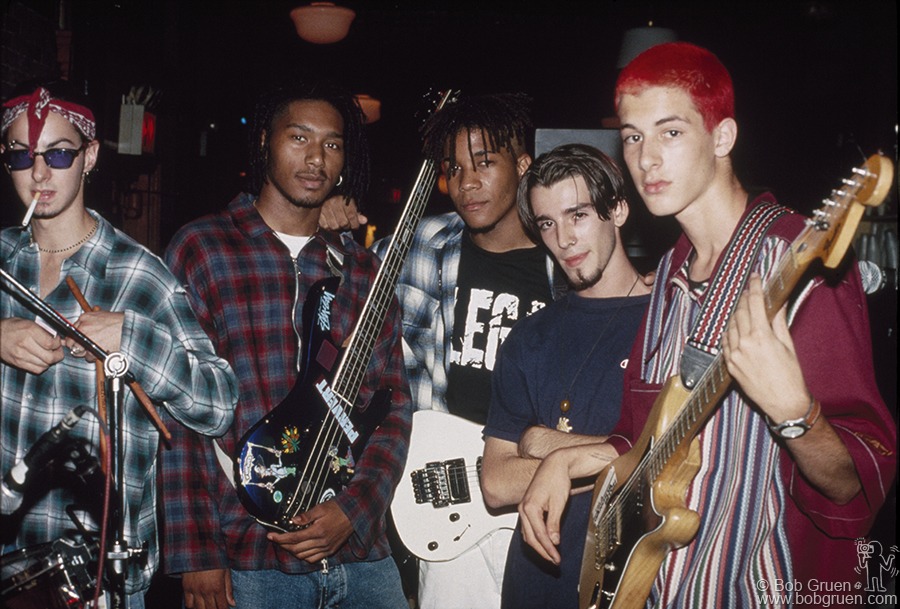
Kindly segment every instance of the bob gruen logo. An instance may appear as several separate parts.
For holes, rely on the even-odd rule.
[[[321,379],[315,386],[322,397],[331,413],[337,421],[350,442],[354,442],[358,438],[359,434],[354,428],[347,413],[341,405],[338,397],[330,387],[325,379]]]
[[[320,329],[326,331],[330,331],[330,306],[335,297],[333,293],[323,291],[317,312],[317,322]]]
[[[870,592],[888,592],[885,583],[885,577],[890,578],[896,577],[898,570],[894,565],[895,554],[898,550],[897,545],[891,546],[889,555],[884,555],[882,544],[876,540],[868,541],[861,538],[856,540],[858,559],[858,566],[854,568],[857,573],[864,575],[865,583],[865,591]]]
[[[854,576],[842,581],[810,579],[806,581],[778,579],[760,579],[755,582],[759,603],[763,606],[801,606],[816,607],[867,606],[871,607],[896,606],[898,597],[892,592],[891,579],[898,575],[898,569],[894,566],[895,556],[899,549],[895,544],[886,552],[881,543],[860,538],[855,541],[858,563],[854,570],[864,581]]]

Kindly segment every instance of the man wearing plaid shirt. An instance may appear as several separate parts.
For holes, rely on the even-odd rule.
[[[320,279],[335,276],[343,278],[331,306],[331,336],[340,344],[350,336],[375,276],[377,260],[363,248],[336,233],[317,229],[322,203],[333,194],[360,199],[367,182],[367,154],[360,113],[352,98],[341,92],[299,84],[272,91],[257,103],[251,138],[253,194],[241,194],[222,212],[187,225],[172,239],[166,260],[187,287],[198,317],[220,353],[233,364],[241,387],[234,425],[216,447],[213,442],[182,429],[173,430],[173,451],[163,457],[162,477],[166,526],[166,572],[182,574],[185,605],[190,608],[360,607],[394,609],[407,606],[385,534],[385,513],[405,462],[410,431],[411,405],[403,364],[398,306],[392,303],[367,370],[358,404],[366,403],[377,388],[393,388],[391,411],[369,440],[346,490],[293,519],[302,529],[281,534],[269,532],[244,510],[231,483],[231,465],[220,466],[216,451],[233,456],[244,433],[286,397],[298,376],[303,334],[301,313],[307,291]]]
[[[238,385],[227,362],[215,355],[211,342],[199,326],[183,289],[161,261],[84,205],[84,176],[94,168],[99,148],[92,111],[77,100],[67,83],[56,82],[33,88],[4,104],[2,128],[3,161],[22,206],[34,208],[26,216],[26,226],[5,229],[0,236],[0,263],[5,271],[41,297],[104,350],[125,355],[131,373],[152,400],[165,406],[167,413],[198,432],[213,435],[224,433],[231,423]],[[96,371],[93,356],[70,339],[62,339],[4,286],[0,293],[0,371],[2,430],[0,469],[4,476],[40,438],[77,406],[97,407]],[[146,545],[147,555],[129,560],[126,581],[127,607],[143,607],[143,597],[159,561],[156,528],[156,457],[160,434],[129,389],[124,389],[124,428],[125,540],[132,549]],[[30,547],[69,536],[76,528],[65,509],[72,503],[85,507],[75,513],[90,532],[99,529],[102,490],[76,485],[56,467],[29,473],[20,503],[4,495],[3,542],[5,549]],[[100,454],[100,426],[93,410],[67,436],[94,457]],[[85,313],[61,277],[72,277],[89,303],[100,310]]]
[[[520,94],[465,95],[432,116],[424,127],[425,155],[435,161],[445,174],[455,211],[421,220],[398,282],[397,293],[402,309],[406,363],[415,409],[447,412],[484,425],[490,401],[491,376],[500,346],[514,323],[554,300],[553,261],[527,236],[516,211],[516,195],[519,179],[531,163],[525,140],[531,128],[527,96]],[[511,532],[500,528],[451,561],[419,561],[419,608],[424,609],[485,609],[498,608]],[[356,228],[358,219],[354,209],[329,203],[326,210],[330,226]],[[374,251],[383,257],[389,238],[375,244]]]

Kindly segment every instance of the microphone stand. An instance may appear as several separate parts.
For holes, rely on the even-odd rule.
[[[4,269],[0,268],[0,276],[10,285],[12,293],[18,296],[35,310],[42,317],[60,334],[75,341],[99,360],[105,362],[109,356],[104,350],[91,339],[80,331],[64,317],[49,305],[25,287]],[[123,377],[149,416],[166,440],[171,440],[171,434],[159,416],[150,399],[125,366],[126,371]]]
[[[13,292],[33,308],[60,334],[74,340],[103,363],[108,385],[107,395],[111,397],[113,406],[109,410],[110,422],[109,454],[112,461],[111,471],[106,475],[114,475],[113,486],[118,492],[112,495],[118,498],[118,505],[111,507],[114,530],[107,548],[102,549],[107,559],[107,577],[109,585],[110,608],[115,609],[125,609],[125,583],[127,572],[127,562],[143,552],[143,548],[129,548],[125,536],[125,524],[127,497],[124,475],[125,454],[124,427],[124,393],[122,382],[128,383],[143,406],[166,439],[171,439],[171,435],[166,428],[146,394],[128,370],[128,362],[124,355],[118,352],[108,353],[40,298],[34,294],[0,267],[0,276],[13,288]]]
[[[124,474],[125,455],[124,416],[124,394],[122,382],[128,371],[128,361],[120,352],[109,353],[104,362],[104,369],[109,387],[108,394],[111,398],[112,407],[109,411],[110,423],[109,453],[112,460],[111,472],[114,472],[113,487],[118,489],[119,504],[112,510],[115,529],[106,550],[110,605],[111,609],[125,609],[125,584],[128,560],[142,550],[129,548],[125,539],[126,489]]]

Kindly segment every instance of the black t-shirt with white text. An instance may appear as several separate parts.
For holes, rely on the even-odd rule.
[[[538,247],[519,249],[501,253],[488,252],[476,246],[467,233],[463,236],[458,275],[451,346],[451,360],[448,378],[447,400],[449,412],[480,424],[485,424],[491,395],[491,376],[500,346],[515,323],[551,302],[552,296],[548,279],[546,254]]]

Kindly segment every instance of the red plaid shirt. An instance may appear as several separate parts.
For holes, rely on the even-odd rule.
[[[295,260],[257,212],[251,195],[241,194],[223,212],[188,224],[174,236],[165,258],[175,275],[184,283],[200,321],[220,355],[231,363],[239,380],[240,396],[233,425],[219,443],[228,455],[234,455],[238,441],[250,427],[281,402],[296,382],[304,296],[316,281],[340,272],[344,278],[332,305],[332,337],[340,345],[352,331],[375,276],[377,259],[353,241],[344,242],[335,232],[319,231]],[[249,516],[216,458],[212,442],[178,425],[172,425],[172,449],[161,451],[159,472],[163,511],[164,569],[168,574],[227,567],[243,570],[276,569],[290,573],[304,573],[320,567],[297,559],[266,539],[266,530]],[[385,534],[385,514],[406,460],[411,421],[411,403],[403,363],[399,309],[393,302],[370,362],[358,403],[366,403],[377,388],[393,387],[393,405],[382,426],[370,437],[349,487],[333,499],[353,523],[354,531],[347,544],[328,560],[338,563],[380,559],[391,554]],[[329,261],[329,249],[343,257],[341,268]]]

